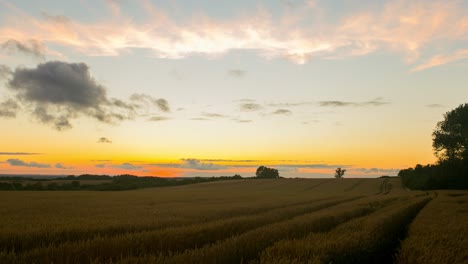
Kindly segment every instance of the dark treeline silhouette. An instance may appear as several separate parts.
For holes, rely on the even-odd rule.
[[[468,104],[462,104],[453,110],[446,113],[443,121],[438,122],[433,134],[433,149],[439,161],[435,164],[423,166],[419,164],[412,168],[401,170],[398,175],[402,178],[402,183],[406,188],[427,190],[434,189],[468,189]]]
[[[261,166],[257,168],[256,173],[256,177],[260,179],[271,179],[280,178],[279,173],[277,169],[271,168],[265,166]]]
[[[73,175],[65,177],[52,179],[42,179],[11,177],[0,177],[0,190],[11,190],[15,191],[28,190],[82,190],[109,191],[131,190],[136,189],[156,187],[163,187],[183,185],[224,180],[233,180],[244,179],[239,175],[215,177],[172,178],[150,177],[141,177],[130,175],[109,176],[107,175],[87,175],[73,176]],[[103,182],[92,183],[94,180]]]

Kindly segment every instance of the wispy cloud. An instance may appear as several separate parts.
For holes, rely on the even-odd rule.
[[[56,163],[54,167],[60,169],[73,169],[73,167],[69,166],[70,167],[65,166],[61,163]]]
[[[376,98],[374,99],[369,101],[359,102],[339,101],[322,101],[318,102],[318,105],[322,107],[345,107],[350,106],[355,107],[359,107],[380,106],[388,104],[390,103],[382,100],[384,99],[382,98]]]
[[[113,165],[112,166],[112,167],[120,169],[129,170],[141,170],[142,168],[142,166],[132,165],[134,164],[128,163],[121,163],[123,164]]]
[[[441,108],[445,106],[441,104],[429,104],[427,105],[426,106],[426,107],[431,108]]]
[[[35,39],[24,40],[23,42],[13,39],[8,39],[0,45],[0,47],[10,53],[17,51],[40,59],[44,59],[45,57],[46,47],[43,42],[40,41]]]
[[[172,118],[161,116],[153,116],[149,118],[148,117],[148,121],[156,122],[169,120]]]
[[[42,153],[26,152],[0,152],[0,155],[17,156],[24,155],[41,155]]]
[[[33,161],[31,162],[26,162],[22,160],[18,159],[8,159],[6,162],[11,166],[25,167],[44,168],[50,168],[51,166],[50,164],[38,163]]]
[[[466,59],[468,59],[468,49],[463,49],[465,50],[458,50],[455,52],[451,54],[446,55],[444,54],[437,55],[432,57],[421,64],[413,68],[412,71],[419,71],[438,66],[447,64],[456,61]]]
[[[263,109],[262,105],[255,103],[243,103],[240,105],[240,109],[241,111],[250,112],[258,111],[262,109]]]
[[[130,49],[141,48],[150,50],[156,58],[181,58],[195,54],[214,55],[221,54],[234,50],[246,50],[255,51],[261,56],[268,58],[286,58],[296,63],[302,64],[307,62],[312,58],[342,58],[352,56],[359,56],[383,50],[402,54],[408,63],[415,64],[414,70],[420,70],[437,65],[441,65],[465,56],[463,51],[454,57],[442,58],[435,54],[428,54],[427,50],[436,47],[446,53],[453,43],[466,41],[468,29],[468,12],[462,1],[452,0],[415,1],[403,0],[389,1],[375,8],[364,7],[358,12],[345,14],[337,19],[332,19],[318,3],[313,4],[309,1],[297,12],[287,12],[279,18],[270,13],[265,9],[249,16],[227,19],[215,19],[200,15],[179,23],[147,1],[143,1],[145,9],[149,15],[148,19],[133,19],[125,14],[116,0],[107,0],[108,5],[114,18],[103,22],[81,22],[67,18],[63,19],[37,18],[26,14],[9,3],[3,2],[4,7],[9,10],[8,26],[0,28],[0,44],[14,39],[13,46],[35,40],[47,46],[46,55],[59,52],[51,49],[58,45],[73,48],[77,51],[88,55],[117,56]],[[421,58],[427,58],[432,56],[436,58],[424,63],[417,62]]]
[[[201,115],[208,118],[228,118],[229,116],[221,114],[215,113],[213,113],[203,112]]]
[[[279,109],[275,110],[272,114],[275,115],[290,115],[293,113],[290,110],[286,109]]]
[[[150,165],[163,167],[176,168],[188,169],[201,170],[209,170],[207,171],[216,170],[220,170],[228,168],[227,166],[215,164],[210,162],[204,162],[198,159],[189,158],[187,159],[181,159],[181,163],[170,163],[150,164]]]
[[[16,117],[16,115],[20,108],[19,104],[14,100],[10,99],[7,100],[3,102],[0,102],[0,117],[8,118],[12,118]]]

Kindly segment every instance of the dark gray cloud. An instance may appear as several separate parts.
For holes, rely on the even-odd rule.
[[[272,114],[277,115],[289,115],[293,113],[290,110],[286,109],[277,109],[277,110],[272,113]]]
[[[444,105],[438,104],[430,104],[426,105],[426,107],[431,108],[440,108],[444,107]]]
[[[23,155],[39,155],[43,153],[38,153],[22,152],[0,152],[0,155],[18,156]]]
[[[95,167],[100,168],[105,168],[106,166],[106,164],[98,164],[96,165],[95,166]]]
[[[11,68],[5,65],[0,65],[0,79],[7,79],[12,73],[12,72]]]
[[[148,121],[158,122],[161,121],[165,121],[170,119],[169,117],[159,116],[153,116],[149,118],[148,117]]]
[[[374,99],[369,101],[359,102],[337,101],[322,101],[318,102],[318,105],[322,107],[349,107],[347,106],[355,107],[359,107],[380,106],[388,104],[390,103],[388,102],[383,101],[383,98],[376,98]]]
[[[100,137],[102,138],[99,138],[97,142],[100,143],[104,143],[109,144],[113,142],[109,139],[105,137]]]
[[[36,58],[43,59],[45,59],[46,47],[43,42],[40,41],[35,39],[31,39],[27,41],[23,42],[13,39],[9,39],[1,44],[1,48],[5,50],[10,53],[17,51],[27,55],[30,55]]]
[[[129,113],[121,114],[123,113],[113,112],[113,108],[119,108],[118,104],[107,97],[106,90],[103,86],[97,83],[90,75],[88,66],[83,63],[70,63],[55,61],[40,64],[35,68],[30,69],[26,68],[18,68],[13,72],[13,76],[9,83],[10,89],[17,93],[17,97],[22,101],[32,106],[33,109],[32,114],[41,122],[47,124],[52,124],[58,130],[63,130],[71,127],[70,119],[75,118],[80,114],[92,117],[102,122],[111,123],[129,118]],[[128,110],[124,106],[122,110]]]
[[[255,103],[242,103],[240,106],[241,111],[251,112],[256,111],[258,111],[264,108],[259,104]]]
[[[51,125],[58,130],[64,130],[72,127],[71,120],[83,116],[89,117],[108,124],[116,124],[122,121],[134,119],[145,106],[141,105],[137,100],[147,100],[163,111],[169,111],[168,102],[164,99],[157,99],[141,94],[133,96],[129,102],[113,98],[109,98],[105,87],[95,81],[91,75],[88,66],[84,63],[71,63],[56,61],[40,64],[35,68],[16,68],[8,82],[9,89],[14,92],[16,97],[31,113],[37,120],[45,124]]]
[[[211,113],[203,112],[201,115],[208,118],[228,118],[229,116],[221,114],[215,113]]]
[[[229,69],[231,70],[227,70],[229,71],[227,72],[229,76],[237,78],[243,77],[246,73],[246,71],[239,69]]]
[[[139,170],[143,168],[140,166],[134,165],[130,163],[122,163],[124,164],[117,165],[113,165],[112,167],[121,169],[130,170]]]
[[[162,98],[155,98],[149,95],[143,94],[132,94],[130,98],[130,100],[136,102],[141,103],[146,105],[151,104],[159,108],[161,111],[166,112],[170,112],[170,108],[169,104],[167,100]]]
[[[50,168],[51,166],[52,165],[33,162],[26,162],[22,160],[18,159],[8,159],[6,162],[11,166],[26,167],[45,168]]]
[[[0,117],[11,118],[17,117],[16,116],[16,115],[20,108],[19,104],[15,101],[11,99],[9,99],[5,101],[0,103]]]
[[[67,167],[60,163],[56,163],[54,167],[60,169],[73,169],[73,167]]]

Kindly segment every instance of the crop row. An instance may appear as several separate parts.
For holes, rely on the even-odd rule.
[[[359,198],[360,197],[344,197],[319,201],[277,208],[261,213],[245,215],[184,226],[114,235],[99,235],[91,239],[66,241],[61,243],[54,243],[32,249],[28,251],[14,254],[8,254],[9,263],[17,262],[22,263],[30,262],[41,263],[82,263],[91,260],[109,260],[117,256],[140,255],[149,252],[176,252],[214,242],[227,236],[232,236],[246,231],[253,228],[315,211],[341,203]]]
[[[429,264],[436,263],[468,263],[468,192],[451,192],[441,192],[428,206],[424,208],[411,225],[408,234],[408,238],[403,241],[401,248],[396,260],[398,264],[419,263]]]
[[[399,241],[404,234],[405,228],[412,220],[422,207],[424,207],[431,198],[416,198],[408,203],[398,203],[380,210],[365,217],[358,218],[343,224],[334,229],[329,232],[323,233],[312,233],[303,239],[289,240],[283,240],[270,247],[263,251],[260,258],[254,263],[274,263],[278,264],[289,263],[391,263],[393,254],[398,245]]]
[[[174,209],[166,210],[157,205],[147,206],[147,210],[157,210],[162,213],[153,213],[144,212],[145,206],[140,204],[142,213],[136,212],[142,219],[135,219],[136,216],[121,215],[116,213],[112,214],[113,211],[118,212],[117,208],[109,211],[108,207],[101,215],[97,214],[96,217],[89,217],[88,221],[83,221],[82,226],[75,226],[70,228],[66,225],[60,226],[44,223],[41,227],[30,230],[26,228],[20,229],[12,227],[8,229],[6,224],[0,228],[0,251],[14,251],[18,253],[40,247],[45,247],[68,242],[73,242],[83,240],[89,240],[95,237],[110,236],[115,236],[174,227],[179,226],[193,225],[200,222],[204,223],[212,221],[229,219],[230,218],[264,213],[273,210],[280,210],[286,208],[304,205],[329,199],[333,197],[316,197],[295,201],[286,200],[274,203],[266,201],[258,201],[254,204],[243,201],[232,202],[228,201],[222,201],[217,204],[210,203],[193,205],[173,204]],[[61,212],[52,213],[47,217],[53,222],[54,217]],[[199,216],[193,216],[194,207],[199,209]],[[224,203],[229,205],[234,209],[230,210],[222,209],[225,207]],[[64,221],[78,221],[67,217],[63,217]],[[105,220],[114,215],[114,219]],[[89,221],[95,224],[89,227]],[[77,208],[77,210],[85,210],[82,208]],[[105,216],[107,211],[110,216]]]
[[[302,237],[310,232],[323,231],[329,230],[339,224],[347,221],[353,218],[366,215],[393,202],[396,198],[381,199],[372,197],[339,204],[325,208],[318,211],[305,214],[259,227],[240,234],[223,239],[211,244],[207,244],[199,248],[192,248],[180,253],[170,253],[148,254],[124,258],[120,259],[120,263],[237,263],[246,262],[256,258],[259,253],[265,248],[282,239]]]

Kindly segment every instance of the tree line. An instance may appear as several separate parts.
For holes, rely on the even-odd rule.
[[[427,190],[434,189],[468,189],[468,104],[463,104],[444,114],[444,120],[438,122],[432,134],[433,143],[432,145],[434,152],[439,160],[434,164],[423,165],[419,164],[412,168],[401,170],[398,175],[402,178],[402,183],[406,188]]]

